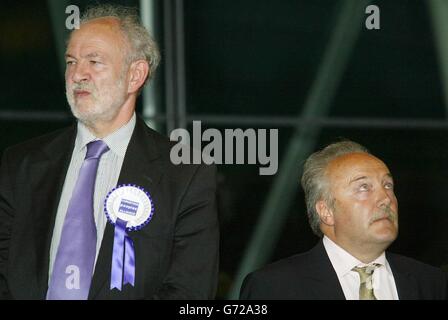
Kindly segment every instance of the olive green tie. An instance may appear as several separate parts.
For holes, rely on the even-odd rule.
[[[363,267],[355,267],[351,270],[358,273],[360,277],[359,300],[377,300],[374,294],[372,279],[373,273],[376,268],[380,266],[380,264],[373,264]]]

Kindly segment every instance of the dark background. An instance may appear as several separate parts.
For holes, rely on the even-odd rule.
[[[381,30],[368,30],[363,26],[331,105],[327,119],[342,119],[343,125],[329,125],[322,128],[314,145],[315,151],[341,136],[362,143],[387,164],[394,176],[400,211],[400,235],[390,249],[439,267],[448,265],[448,220],[446,198],[448,194],[448,145],[444,90],[428,1],[395,0],[391,1],[371,1],[381,9]],[[199,121],[203,115],[258,117],[256,116],[295,118],[300,115],[329,40],[335,28],[335,17],[343,1],[317,0],[265,0],[261,1],[185,0],[183,13],[185,32],[186,112]],[[73,120],[51,117],[52,112],[69,112],[65,98],[63,75],[58,64],[58,55],[47,1],[17,1],[7,0],[0,3],[0,153],[8,146],[67,125]],[[219,170],[219,211],[221,226],[221,268],[218,298],[227,297],[248,243],[276,176],[259,176],[257,165],[220,165]],[[286,220],[269,261],[310,249],[318,239],[311,232],[306,217],[302,191],[297,177],[297,189]],[[218,125],[204,121],[203,126],[223,128],[279,128],[279,159],[280,165],[294,130],[293,126],[269,124],[236,125],[230,122]],[[71,1],[82,9],[93,1]],[[138,5],[138,1],[112,1],[123,5]],[[37,113],[43,115],[38,119],[29,119],[26,114]],[[164,59],[162,64],[156,77],[163,78]],[[160,127],[164,128],[164,120],[160,120]],[[163,56],[165,46],[160,42]],[[380,125],[372,125],[380,118]],[[359,124],[358,119],[368,120]],[[160,4],[160,16],[164,7]]]

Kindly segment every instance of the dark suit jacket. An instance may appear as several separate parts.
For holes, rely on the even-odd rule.
[[[326,252],[321,240],[314,248],[307,252],[278,261],[248,275],[242,284],[240,299],[279,300],[343,300],[345,297],[336,273]],[[393,273],[398,294],[400,300],[411,299],[447,299],[447,283],[446,276],[441,270],[406,257],[390,253],[385,254]]]
[[[110,290],[110,276],[114,229],[113,225],[107,224],[98,258],[88,299],[214,299],[217,285],[219,233],[215,199],[216,183],[216,167],[203,165],[172,165],[169,156],[172,142],[149,128],[139,117],[128,147],[120,175],[118,184],[131,183],[142,187],[150,193],[155,207],[153,218],[142,230],[128,233],[134,242],[136,261],[135,288],[127,284],[122,291]],[[76,125],[11,148],[4,152],[0,172],[0,298],[27,299],[44,299],[47,291],[49,263],[49,252],[57,209],[76,136]]]

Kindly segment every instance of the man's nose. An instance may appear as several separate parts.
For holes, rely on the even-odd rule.
[[[77,83],[79,82],[88,81],[90,78],[90,73],[87,64],[79,62],[74,66],[73,67],[72,73],[71,77],[72,81]]]
[[[381,189],[380,187],[378,198],[378,207],[386,206],[390,206],[390,205],[392,202],[393,195],[393,191],[391,190],[385,189],[383,186]]]

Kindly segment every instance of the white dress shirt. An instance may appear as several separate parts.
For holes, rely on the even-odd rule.
[[[127,148],[136,124],[136,115],[134,113],[130,121],[120,128],[102,139],[110,149],[102,155],[99,162],[95,184],[94,203],[94,215],[97,232],[97,240],[95,264],[97,259],[107,221],[107,219],[103,211],[104,203],[105,198],[110,190],[114,188],[117,184]],[[49,279],[50,281],[56,255],[60,240],[64,222],[69,203],[79,172],[87,151],[86,145],[90,142],[98,139],[82,123],[78,122],[78,129],[72,156],[65,180],[57,212],[50,250]]]
[[[324,235],[323,242],[324,246],[341,285],[344,295],[347,300],[359,300],[359,295],[360,279],[359,274],[351,269],[357,266],[362,267],[368,265],[360,261],[354,257],[327,237]],[[381,265],[374,270],[372,281],[375,297],[379,300],[398,300],[398,295],[393,274],[383,251],[382,253],[378,258],[368,264],[376,263]]]

